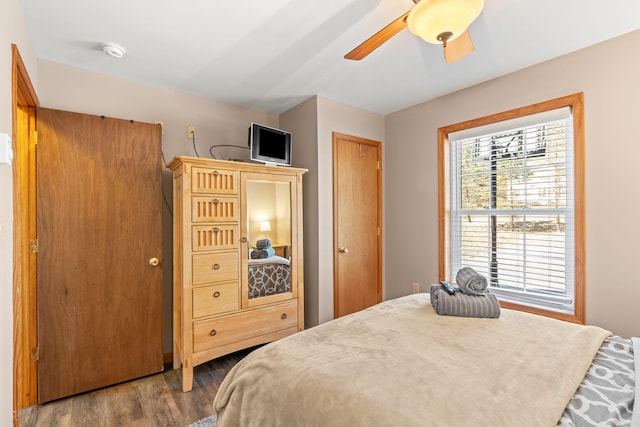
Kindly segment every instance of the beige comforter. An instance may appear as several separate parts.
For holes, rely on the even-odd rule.
[[[274,426],[554,426],[580,383],[601,343],[610,334],[601,328],[578,325],[515,311],[503,309],[499,319],[484,319],[438,316],[430,304],[427,294],[416,294],[382,303],[361,312],[332,321],[270,344],[251,353],[230,372],[220,387],[214,401],[218,418],[217,427]]]

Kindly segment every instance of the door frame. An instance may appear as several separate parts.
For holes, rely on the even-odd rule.
[[[333,174],[332,178],[333,184],[333,246],[332,250],[333,254],[333,314],[334,318],[338,317],[338,309],[337,291],[339,275],[338,274],[338,260],[339,254],[337,248],[339,235],[338,234],[338,200],[339,184],[336,178],[336,172],[338,168],[337,147],[339,140],[345,140],[352,143],[363,144],[373,147],[377,150],[377,166],[378,170],[377,181],[377,225],[378,229],[377,248],[377,275],[378,279],[377,288],[377,303],[381,302],[383,297],[382,286],[382,262],[383,258],[382,245],[382,163],[382,146],[381,142],[364,138],[341,133],[333,131],[332,134],[332,152]]]
[[[39,101],[17,46],[12,43],[12,81],[11,85],[12,99],[12,147],[14,158],[12,170],[13,186],[13,344],[13,425],[17,426],[19,410],[37,402],[37,368],[36,251],[31,249],[30,241],[36,237],[35,170],[35,146],[37,142],[37,135],[35,131],[35,108],[39,106]]]

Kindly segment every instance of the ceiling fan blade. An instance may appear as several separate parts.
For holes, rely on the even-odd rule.
[[[465,30],[465,32],[455,39],[446,43],[444,46],[444,54],[446,63],[450,63],[454,62],[471,53],[475,50],[468,30]]]
[[[407,12],[382,29],[344,56],[345,59],[356,60],[360,60],[364,58],[396,34],[407,26],[406,19],[409,13]]]

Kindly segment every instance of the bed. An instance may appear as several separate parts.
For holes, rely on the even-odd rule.
[[[249,259],[248,264],[248,272],[249,294],[250,299],[268,296],[287,292],[291,292],[290,263],[288,259],[275,255],[266,258],[258,259]]]
[[[364,310],[309,329],[255,350],[235,366],[224,379],[214,400],[218,427],[244,426],[540,426],[631,425],[638,368],[638,340],[617,338],[599,327],[577,325],[527,313],[503,309],[498,319],[481,319],[437,315],[431,306],[428,294],[413,294],[382,303]]]

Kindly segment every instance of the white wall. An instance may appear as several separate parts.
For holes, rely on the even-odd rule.
[[[292,129],[295,136],[297,128],[303,133],[302,127],[309,129],[316,127],[316,135],[305,134],[307,139],[303,142],[305,151],[298,166],[309,169],[309,173],[302,178],[309,182],[304,185],[305,212],[305,281],[306,327],[312,326],[333,319],[333,225],[332,132],[338,132],[383,142],[384,153],[384,116],[354,107],[323,97],[318,96],[280,115],[281,127]],[[310,265],[306,261],[312,257],[314,265]]]
[[[203,157],[209,157],[209,147],[213,144],[235,144],[246,147],[248,122],[254,121],[287,129],[293,133],[292,166],[310,169],[303,177],[304,189],[304,218],[306,327],[333,319],[332,162],[332,131],[340,132],[380,141],[384,141],[384,116],[353,107],[322,97],[314,97],[278,117],[264,112],[243,108],[169,90],[99,74],[39,59],[38,64],[40,83],[38,94],[43,107],[149,122],[164,122],[163,148],[166,161],[176,155],[194,155],[191,141],[186,137],[188,124],[196,127],[197,152]],[[163,216],[164,268],[164,352],[171,352],[171,328],[172,262],[171,217],[165,205]],[[248,158],[248,149],[232,149],[213,153],[224,153],[221,158]],[[171,205],[172,179],[169,170],[163,173],[164,194]]]
[[[333,319],[333,255],[334,251],[333,234],[333,208],[332,147],[333,141],[331,132],[337,132],[382,142],[382,151],[385,152],[385,125],[384,116],[354,107],[323,97],[318,97],[318,168],[319,172],[318,183],[318,201],[319,211],[318,215],[319,243],[319,281],[320,285],[319,302],[319,323]],[[382,167],[383,174],[383,182],[386,174],[384,160]],[[385,233],[383,228],[383,248],[384,244]],[[385,287],[383,278],[383,291]],[[383,187],[383,199],[385,194]]]
[[[640,182],[640,144],[637,136],[640,63],[640,56],[634,54],[640,45],[640,30],[632,33],[446,96],[386,116],[386,189],[385,205],[386,209],[386,297],[391,298],[410,293],[413,280],[421,283],[423,291],[438,278],[437,129],[444,126],[578,92],[585,92],[586,173],[586,323],[602,326],[621,336],[640,336],[640,311],[637,306],[640,296],[640,282],[636,281],[635,268],[639,255],[640,229],[635,223],[640,216],[640,200],[637,187]]]
[[[13,197],[19,197],[13,193],[12,167],[2,163],[0,167],[0,344],[0,375],[3,379],[0,386],[0,425],[9,426],[13,423],[13,286],[12,278],[13,266]],[[35,54],[27,30],[19,0],[3,0],[0,16],[0,132],[12,135],[11,91],[12,73],[12,43],[17,45],[33,84],[37,88],[37,78]]]
[[[280,115],[280,127],[292,132],[292,164],[297,167],[305,168],[309,171],[303,175],[303,225],[304,277],[305,327],[313,326],[318,324],[318,295],[319,291],[318,276],[318,263],[313,261],[318,259],[318,248],[317,244],[319,232],[317,225],[318,221],[318,196],[317,192],[318,180],[317,155],[317,98],[313,97]]]
[[[187,137],[187,126],[194,126],[196,130],[196,148],[200,157],[210,158],[210,146],[218,144],[233,144],[241,148],[214,148],[213,154],[219,159],[248,159],[248,126],[253,121],[278,127],[278,116],[268,113],[223,103],[166,89],[122,79],[38,59],[40,82],[38,94],[42,107],[132,120],[151,123],[163,122],[163,152],[166,163],[177,155],[195,156],[192,140]],[[163,208],[163,347],[165,353],[172,351],[172,217],[166,203]],[[163,172],[163,193],[172,211],[172,173],[166,168]]]

